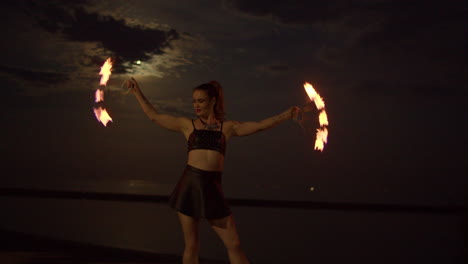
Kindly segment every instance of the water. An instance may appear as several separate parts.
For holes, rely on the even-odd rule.
[[[327,206],[289,208],[281,205],[276,206],[244,205],[232,206],[243,249],[253,263],[412,263],[461,263],[464,251],[462,228],[462,214],[457,213],[431,212],[404,210],[377,210],[364,207]],[[82,199],[24,197],[4,195],[0,197],[0,203],[3,213],[0,223],[0,228],[6,230],[14,230],[59,240],[76,241],[88,246],[83,252],[89,252],[90,259],[80,259],[78,263],[118,262],[123,263],[176,263],[183,248],[183,239],[177,216],[164,201],[160,202]],[[201,249],[200,254],[202,258],[211,261],[205,263],[227,263],[227,255],[221,242],[214,232],[206,222],[200,224]],[[63,255],[64,262],[78,257],[59,248],[55,250],[49,250],[51,256]],[[35,245],[9,256],[20,258],[34,256]],[[120,251],[111,251],[102,247],[120,249]],[[6,242],[3,242],[3,253],[7,252],[5,248]],[[46,258],[48,253],[42,253]]]

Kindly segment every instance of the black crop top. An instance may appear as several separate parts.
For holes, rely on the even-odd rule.
[[[192,122],[194,129],[190,135],[188,141],[188,151],[196,149],[207,149],[217,151],[224,155],[225,155],[226,143],[224,133],[222,133],[223,122],[221,122],[221,131],[207,130],[197,130],[192,119]]]

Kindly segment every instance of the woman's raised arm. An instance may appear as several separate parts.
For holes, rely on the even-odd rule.
[[[294,106],[279,114],[265,119],[261,121],[255,122],[242,122],[234,121],[232,128],[232,136],[246,136],[265,130],[272,128],[285,121],[292,118],[296,118],[300,110],[298,107]]]
[[[145,96],[141,90],[138,84],[134,78],[130,78],[132,79],[127,80],[127,88],[134,94],[142,109],[149,119],[159,125],[169,130],[180,132],[183,132],[184,128],[185,130],[189,124],[190,120],[184,117],[177,117],[170,115],[157,113],[154,107]]]

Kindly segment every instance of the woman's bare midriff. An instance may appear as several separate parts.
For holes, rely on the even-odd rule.
[[[191,150],[188,154],[188,160],[187,164],[193,167],[208,171],[222,171],[224,162],[224,156],[220,153],[218,151],[202,149]]]

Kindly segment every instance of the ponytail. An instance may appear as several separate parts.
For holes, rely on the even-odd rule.
[[[220,121],[224,121],[225,119],[224,95],[221,85],[216,81],[211,81],[208,83],[203,84],[193,89],[196,90],[201,90],[205,91],[210,99],[214,97],[216,98],[216,102],[214,106],[214,113],[216,118]]]

